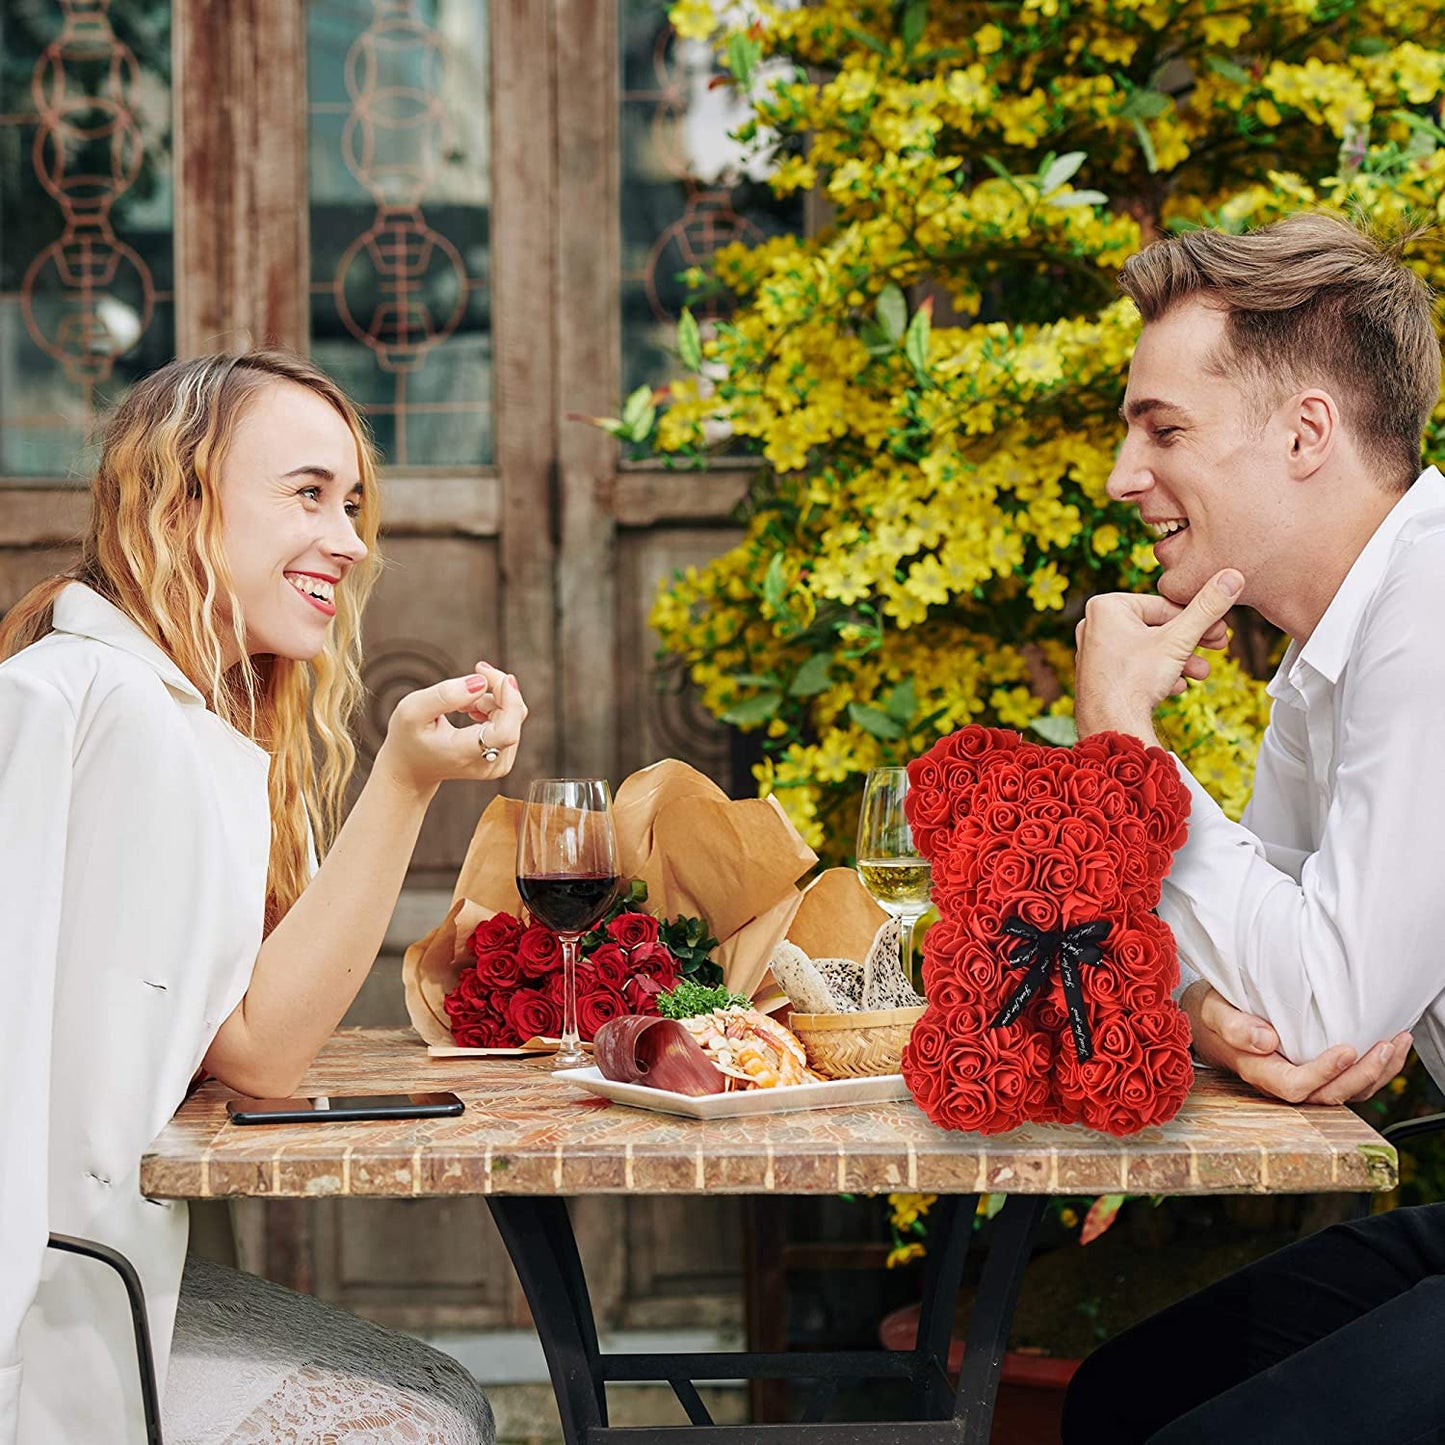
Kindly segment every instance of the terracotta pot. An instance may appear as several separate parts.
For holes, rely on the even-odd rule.
[[[1082,1361],[1017,1352],[1005,1352],[992,1428],[990,1445],[1057,1445],[1065,1388]],[[909,1351],[916,1346],[920,1307],[915,1303],[890,1313],[880,1322],[879,1337],[884,1348]],[[955,1377],[961,1365],[964,1341],[956,1337],[950,1343],[948,1370]]]

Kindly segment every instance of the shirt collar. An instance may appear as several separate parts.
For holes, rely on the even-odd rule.
[[[1445,506],[1445,476],[1433,465],[1427,468],[1387,514],[1356,559],[1308,640],[1303,645],[1292,642],[1269,691],[1277,697],[1276,684],[1286,677],[1297,683],[1297,669],[1303,664],[1336,685],[1352,649],[1366,606],[1384,578],[1394,543],[1409,521],[1421,512]]]
[[[96,640],[125,652],[150,666],[167,686],[187,699],[205,704],[203,696],[177,665],[131,618],[94,590],[79,582],[73,582],[59,593],[54,603],[53,624],[55,630]]]

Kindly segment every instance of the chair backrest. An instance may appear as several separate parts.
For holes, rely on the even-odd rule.
[[[153,1353],[143,1290],[137,1271],[124,1255],[109,1246],[72,1236],[53,1233],[49,1235],[48,1246],[56,1250],[94,1259],[116,1270],[125,1288],[131,1312],[136,1344],[148,1445],[163,1445],[159,1401]]]

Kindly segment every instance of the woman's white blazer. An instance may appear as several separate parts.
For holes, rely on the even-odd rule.
[[[261,942],[270,835],[267,753],[220,720],[168,656],[112,604],[77,582],[57,597],[54,632],[0,665],[0,1445],[116,1445],[144,1439],[133,1337],[123,1290],[112,1272],[94,1262],[44,1249],[50,1230],[100,1240],[127,1255],[142,1277],[163,1389],[187,1234],[185,1205],[146,1200],[138,1189],[139,1157],[178,1106],[222,1020],[239,1004]]]

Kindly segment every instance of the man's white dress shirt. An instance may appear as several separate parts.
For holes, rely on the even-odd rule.
[[[1193,797],[1188,840],[1175,856],[1158,911],[1176,934],[1182,961],[1236,1006],[1269,1019],[1288,1058],[1300,1063],[1344,1042],[1361,1051],[1407,1027],[1431,1076],[1445,1086],[1445,478],[1432,466],[1404,493],[1361,552],[1308,641],[1292,643],[1268,689],[1274,704],[1259,754],[1252,799],[1240,825],[1230,821],[1184,766],[1180,769]]]
[[[0,1445],[119,1445],[144,1439],[132,1330],[123,1291],[113,1272],[91,1261],[44,1250],[48,1230],[100,1240],[128,1255],[143,1280],[162,1389],[188,1232],[184,1205],[147,1201],[137,1189],[140,1154],[177,1108],[220,1023],[240,1003],[261,942],[270,835],[267,753],[221,721],[171,660],[116,608],[86,587],[73,583],[56,599],[54,632],[0,666]]]

